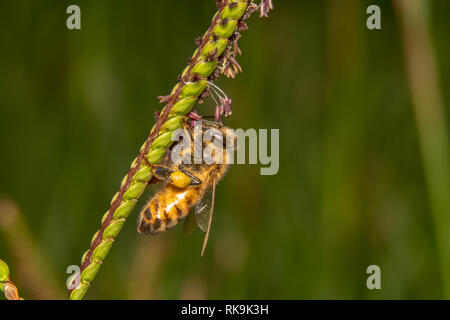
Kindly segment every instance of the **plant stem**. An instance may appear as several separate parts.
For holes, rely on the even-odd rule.
[[[100,230],[93,236],[89,250],[83,255],[80,273],[73,276],[69,290],[69,298],[73,300],[82,299],[108,253],[114,240],[122,228],[128,216],[153,175],[151,165],[159,163],[172,143],[171,137],[173,132],[181,127],[183,122],[197,101],[206,96],[205,91],[208,81],[213,81],[222,73],[228,74],[230,62],[233,66],[233,45],[237,45],[238,31],[247,29],[242,20],[247,19],[258,6],[251,1],[243,0],[224,0],[217,2],[219,8],[213,19],[209,28],[202,38],[197,41],[198,47],[175,87],[171,91],[167,104],[163,109],[156,123],[122,183],[119,192],[114,196],[109,209],[103,217]],[[262,0],[259,9],[266,14],[272,7],[271,1]]]
[[[17,204],[11,199],[4,197],[0,197],[0,233],[3,237],[5,246],[11,254],[10,262],[16,265],[15,270],[15,278],[20,279],[21,289],[26,291],[29,299],[62,299],[65,295],[64,287],[58,285],[55,275],[48,261],[35,240],[24,216]]]
[[[448,230],[450,223],[450,173],[447,128],[442,97],[439,86],[439,79],[434,59],[426,7],[424,0],[398,0],[394,2],[401,21],[401,34],[403,39],[406,62],[406,69],[409,80],[412,99],[416,120],[425,173],[434,225],[445,299],[450,299],[450,234]]]

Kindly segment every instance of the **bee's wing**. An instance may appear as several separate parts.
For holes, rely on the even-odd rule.
[[[213,196],[212,192],[213,188],[208,188],[208,190],[206,190],[205,194],[202,199],[202,200],[197,203],[194,208],[196,221],[198,226],[203,232],[207,231],[210,218],[212,201],[212,196]]]
[[[198,226],[203,232],[207,232],[210,216],[211,211],[212,195],[212,186],[206,190],[204,195],[200,201],[192,208],[190,212],[186,217],[184,221],[183,230],[183,236],[187,236],[191,234],[195,229]]]
[[[204,197],[205,200],[196,205],[195,209],[197,221],[198,225],[202,231],[206,232],[204,239],[201,255],[203,255],[208,241],[211,225],[214,208],[214,204],[216,187],[216,180],[214,179],[212,183],[212,188],[206,191],[207,193]]]
[[[192,212],[190,212],[187,216],[184,221],[182,233],[184,237],[189,235],[195,230],[196,226],[196,221],[195,214]]]

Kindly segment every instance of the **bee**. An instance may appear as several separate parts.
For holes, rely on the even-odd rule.
[[[154,178],[157,180],[151,183],[164,183],[163,187],[152,197],[142,209],[139,215],[138,226],[138,232],[142,234],[158,234],[176,225],[186,217],[183,233],[188,233],[190,228],[195,227],[195,222],[202,231],[206,233],[201,254],[203,255],[208,240],[214,207],[216,186],[226,173],[230,162],[230,142],[234,146],[236,138],[230,129],[216,122],[202,120],[200,130],[193,130],[187,122],[183,126],[183,139],[187,139],[184,144],[190,147],[178,151],[177,144],[182,142],[177,142],[167,154],[164,161],[159,165],[153,165]],[[211,131],[214,136],[214,141],[200,142],[195,138],[200,134],[211,135]],[[179,155],[179,159],[183,159],[182,163],[172,161],[172,157],[168,155],[174,152]],[[192,157],[200,150],[202,156],[201,163]],[[211,159],[206,164],[204,156],[206,150],[210,151]],[[219,147],[217,153],[212,144]],[[189,214],[192,210],[195,214]]]

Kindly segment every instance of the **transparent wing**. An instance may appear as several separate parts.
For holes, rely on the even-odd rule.
[[[206,234],[205,235],[202,249],[201,254],[203,256],[208,241],[211,225],[213,212],[214,212],[215,191],[216,189],[216,181],[214,178],[211,191],[211,198],[208,193],[204,198],[209,199],[210,199],[209,206],[208,205],[200,207],[201,211],[199,214],[196,214],[197,220],[197,222],[200,228],[204,231],[206,230]],[[205,225],[206,223],[206,226],[205,230],[203,229]],[[202,217],[204,216],[208,217],[206,218]],[[208,222],[204,222],[205,219]]]
[[[211,212],[211,208],[213,192],[212,193],[213,188],[208,188],[205,193],[201,200],[192,208],[190,212],[187,216],[184,221],[183,230],[183,236],[187,236],[191,234],[195,229],[198,226],[203,232],[207,232],[208,227],[210,219]]]
[[[208,228],[211,212],[212,214],[211,209],[213,192],[213,188],[208,188],[208,189],[200,202],[195,205],[195,216],[198,227],[204,232],[206,232]]]
[[[203,198],[194,208],[194,213],[189,213],[185,220],[183,228],[183,235],[185,236],[190,234],[195,228],[195,219],[197,224],[202,231],[206,233],[204,239],[201,255],[203,255],[208,241],[211,225],[214,208],[215,194],[216,186],[216,182],[214,179],[212,187],[207,190]]]
[[[197,225],[196,222],[195,214],[191,211],[187,216],[184,221],[182,233],[184,237],[185,237],[191,234],[195,229]]]

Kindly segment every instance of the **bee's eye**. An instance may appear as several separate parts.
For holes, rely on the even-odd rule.
[[[191,184],[191,178],[184,173],[180,171],[176,171],[172,173],[171,173],[170,177],[171,181],[172,184],[180,188],[184,188]]]

